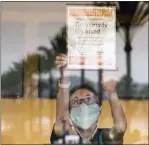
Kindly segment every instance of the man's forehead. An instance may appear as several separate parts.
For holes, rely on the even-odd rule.
[[[88,96],[93,95],[93,92],[89,91],[91,90],[85,89],[79,89],[75,91],[72,95],[72,97],[79,96],[77,97],[82,96],[87,96],[90,95]]]

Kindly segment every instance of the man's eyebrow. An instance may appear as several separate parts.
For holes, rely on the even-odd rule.
[[[90,96],[90,94],[85,95],[88,96]]]
[[[80,97],[76,96],[72,98],[72,100]]]

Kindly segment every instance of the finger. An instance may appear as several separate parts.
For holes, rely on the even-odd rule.
[[[67,61],[56,61],[56,64],[60,64],[65,65],[67,64]]]
[[[58,66],[57,64],[57,68],[61,68],[62,66],[60,63]]]
[[[64,62],[60,62],[62,63],[59,63],[56,65],[61,67],[62,66],[66,66],[68,64]]]
[[[57,56],[56,59],[56,61],[67,61],[67,57],[59,56]]]
[[[56,62],[55,64],[57,65],[55,66],[62,65],[61,62]]]
[[[56,60],[62,60],[62,57],[60,56],[56,56]]]
[[[61,61],[60,60],[56,60],[55,63],[57,64],[61,64]]]
[[[67,58],[67,54],[65,54],[61,53],[60,56],[63,57]]]
[[[60,59],[67,61],[68,59],[69,58],[65,55],[66,56],[61,56],[62,58]]]
[[[60,53],[60,56],[66,57],[67,55],[63,53]]]

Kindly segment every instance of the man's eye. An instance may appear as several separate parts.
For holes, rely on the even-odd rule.
[[[78,100],[77,98],[76,103],[79,104],[80,102],[79,98]]]
[[[91,99],[90,97],[87,98],[89,102]]]
[[[75,102],[75,100],[72,100],[71,103],[74,104]]]

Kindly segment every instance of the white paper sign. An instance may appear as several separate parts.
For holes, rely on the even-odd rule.
[[[68,68],[71,69],[101,69],[99,68],[112,70],[116,69],[116,23],[115,25],[116,18],[116,14],[115,7],[84,7],[68,6],[67,9],[67,34],[68,62]]]

